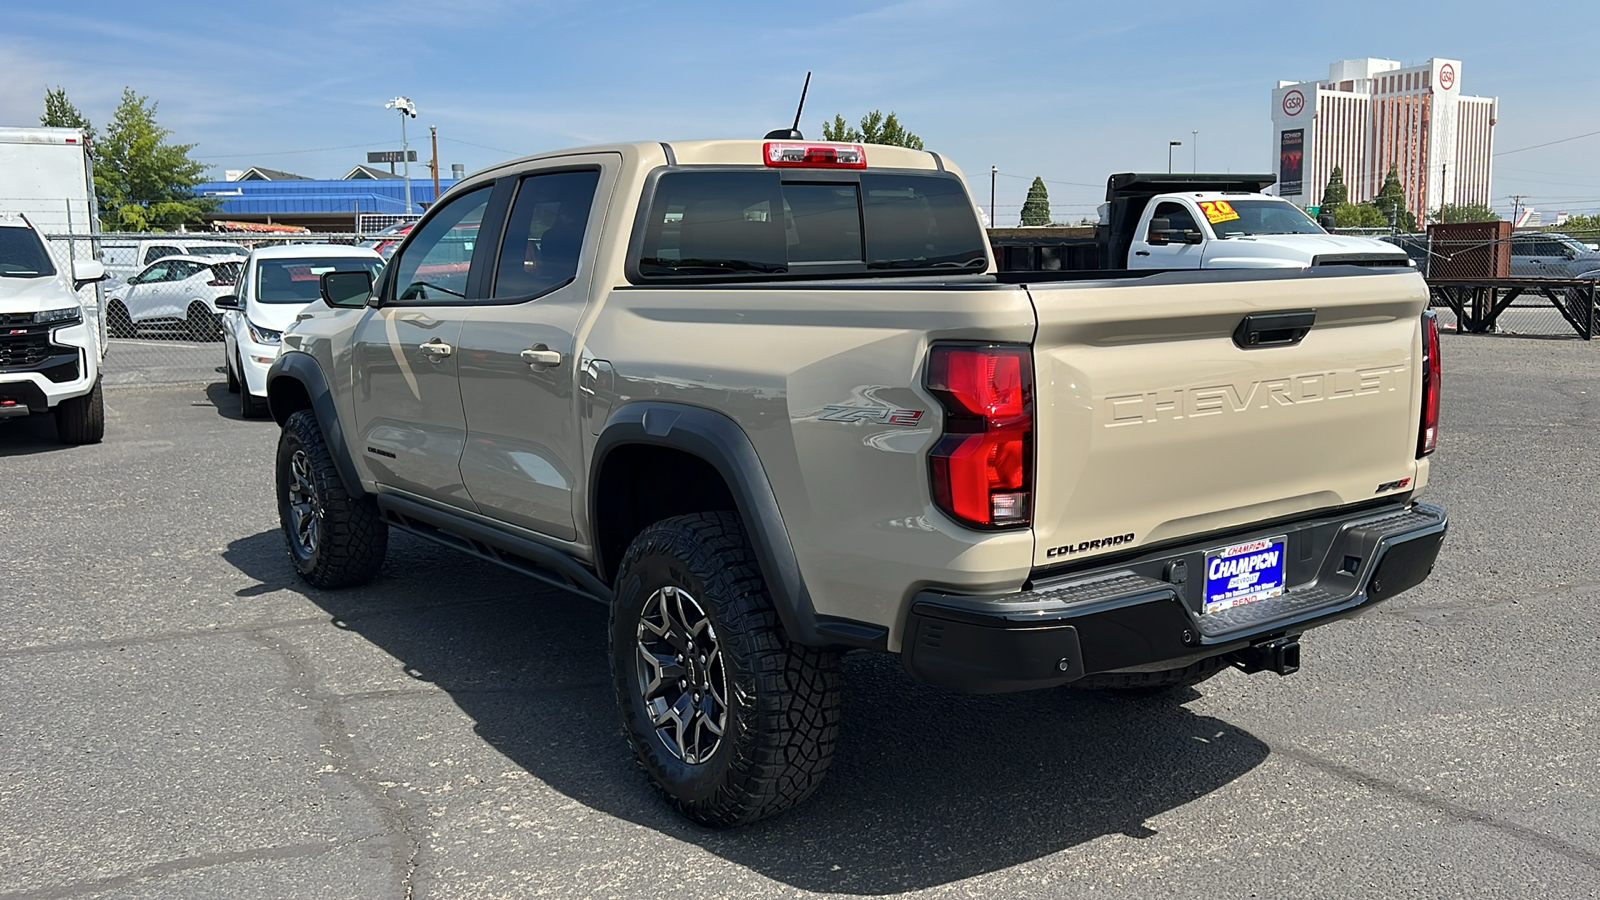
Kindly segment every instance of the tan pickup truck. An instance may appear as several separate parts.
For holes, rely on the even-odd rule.
[[[732,140],[600,146],[543,154],[481,172],[454,186],[413,229],[375,283],[365,271],[322,275],[323,301],[289,331],[268,380],[271,410],[281,426],[277,493],[290,559],[319,588],[363,583],[380,571],[389,527],[410,531],[608,604],[616,697],[641,765],[671,803],[706,825],[738,825],[791,807],[818,787],[840,725],[840,653],[854,648],[898,654],[913,677],[961,691],[1075,687],[1148,690],[1195,683],[1227,667],[1292,673],[1306,629],[1352,614],[1418,584],[1430,573],[1447,525],[1443,509],[1418,502],[1438,435],[1439,335],[1414,270],[1330,265],[1313,270],[1068,273],[998,274],[961,172],[931,151],[790,140]]]

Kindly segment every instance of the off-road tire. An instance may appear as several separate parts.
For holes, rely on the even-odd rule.
[[[250,391],[248,382],[239,376],[238,381],[239,386],[237,391],[240,403],[240,416],[244,419],[254,419],[267,415],[268,405],[265,399],[254,396]],[[239,369],[242,373],[242,361]]]
[[[104,438],[105,418],[102,383],[98,379],[89,394],[60,401],[54,411],[55,422],[58,438],[63,443],[79,445],[98,443]]]
[[[1092,674],[1071,683],[1069,687],[1076,690],[1096,690],[1130,697],[1153,696],[1198,684],[1229,668],[1230,664],[1224,655],[1204,659],[1181,668],[1149,672]]]
[[[379,573],[386,553],[388,530],[372,497],[353,498],[342,481],[313,412],[304,409],[289,416],[281,432],[276,462],[278,507],[288,555],[297,573],[312,586],[327,589],[353,586],[369,582]],[[304,544],[298,535],[295,496],[307,498],[305,512],[315,519],[314,532]],[[295,474],[296,455],[305,454],[299,462],[306,485],[301,485]],[[311,493],[294,493],[297,486],[309,486]]]
[[[109,305],[107,311],[107,331],[110,338],[131,338],[135,336],[136,330],[127,309],[123,303],[114,300]]]
[[[809,796],[821,783],[834,751],[839,727],[842,679],[838,652],[791,644],[782,628],[739,517],[728,511],[675,516],[650,526],[634,539],[619,567],[610,621],[612,673],[627,737],[643,770],[666,800],[688,818],[713,828],[741,825],[788,810]],[[671,748],[652,723],[641,686],[641,622],[651,597],[668,587],[688,593],[709,620],[723,665],[726,719],[720,741],[700,762],[690,764]]]

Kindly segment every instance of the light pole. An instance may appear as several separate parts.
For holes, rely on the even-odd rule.
[[[398,110],[400,116],[402,135],[402,159],[405,184],[405,211],[408,216],[412,213],[412,203],[411,186],[409,176],[409,160],[408,143],[406,133],[406,117],[415,118],[417,114],[415,105],[408,97],[398,96],[386,104],[386,108]]]
[[[997,166],[991,165],[991,198],[989,222],[990,227],[996,227],[995,214],[995,187],[997,171]]]
[[[1168,174],[1172,173],[1172,148],[1183,145],[1181,141],[1169,141],[1169,149]]]
[[[1192,173],[1197,173],[1197,144],[1198,130],[1192,130],[1191,151],[1192,149]]]

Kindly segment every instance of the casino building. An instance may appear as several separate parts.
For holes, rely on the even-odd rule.
[[[1405,67],[1398,61],[1368,58],[1334,62],[1326,80],[1302,82],[1280,81],[1272,93],[1272,158],[1278,160],[1279,194],[1303,207],[1319,206],[1323,190],[1335,165],[1342,167],[1350,202],[1368,201],[1376,195],[1391,165],[1397,165],[1409,208],[1420,222],[1443,204],[1490,204],[1493,131],[1497,116],[1497,99],[1461,94],[1461,61],[1434,58],[1419,66]]]

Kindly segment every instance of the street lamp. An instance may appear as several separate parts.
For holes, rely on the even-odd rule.
[[[1168,174],[1172,173],[1172,148],[1183,145],[1181,141],[1169,141],[1169,149]]]
[[[400,115],[402,135],[402,161],[404,168],[406,214],[410,215],[412,211],[412,203],[411,186],[409,176],[409,160],[408,143],[406,133],[406,117],[416,118],[417,114],[415,104],[408,97],[398,96],[386,104],[386,109],[396,109]]]
[[[1192,173],[1197,173],[1197,158],[1198,130],[1192,130],[1191,151],[1192,149],[1192,165],[1191,169]]]

